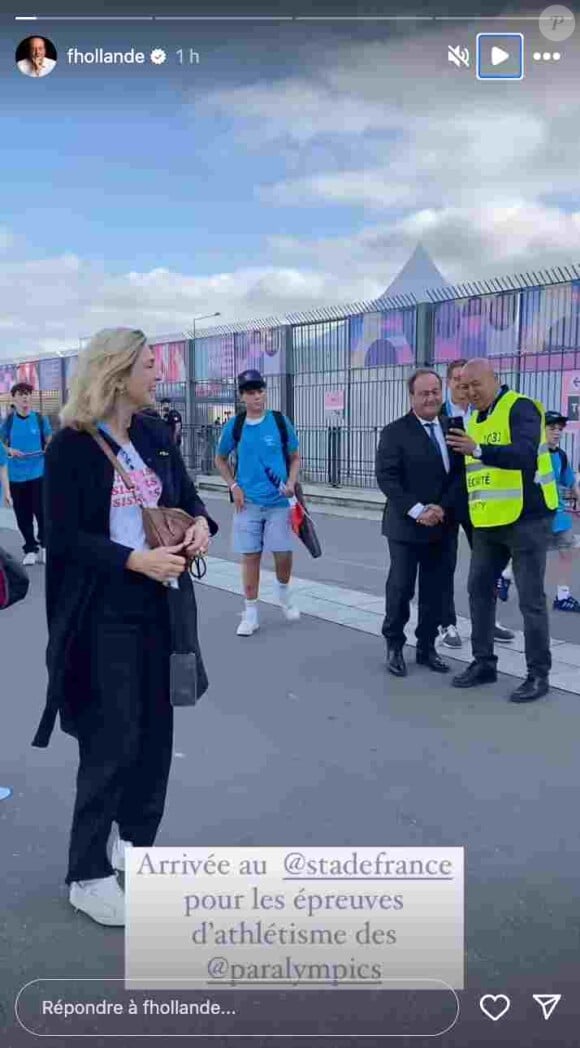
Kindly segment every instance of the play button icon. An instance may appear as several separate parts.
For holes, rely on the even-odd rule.
[[[496,66],[505,62],[510,59],[510,53],[494,45],[491,50],[491,62],[492,66]]]
[[[476,58],[476,75],[479,80],[522,80],[524,75],[523,42],[523,34],[517,33],[481,33],[477,35]]]

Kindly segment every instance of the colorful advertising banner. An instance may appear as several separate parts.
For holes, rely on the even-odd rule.
[[[355,368],[413,364],[415,360],[415,311],[402,309],[379,313],[370,313],[350,318],[351,367]]]
[[[580,281],[556,286],[532,289],[522,294],[522,330],[521,349],[522,355],[548,353],[576,350],[580,347]]]
[[[211,379],[231,379],[234,375],[234,334],[226,334],[228,335],[211,336],[196,341],[196,360],[205,356],[206,378]]]
[[[155,355],[157,378],[161,382],[177,384],[186,382],[186,341],[157,344],[152,346]]]
[[[16,368],[12,365],[0,365],[0,394],[5,393],[9,393],[16,380]]]
[[[562,376],[562,397],[561,410],[564,416],[568,418],[567,431],[580,432],[580,371],[574,371],[572,372],[564,372]]]
[[[38,362],[26,362],[17,366],[17,381],[29,383],[35,391],[39,389]]]
[[[52,358],[39,361],[39,369],[40,391],[57,391],[61,389],[61,358]]]
[[[235,354],[235,371],[236,375],[247,369],[256,369],[266,376],[283,374],[285,370],[285,348],[286,328],[265,328],[236,334],[234,338]]]
[[[519,309],[519,293],[508,293],[441,302],[435,306],[434,325],[434,362],[443,363],[462,358],[509,356],[518,353]]]

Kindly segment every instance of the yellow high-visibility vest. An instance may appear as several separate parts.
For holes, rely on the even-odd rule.
[[[475,528],[495,527],[513,523],[520,517],[523,507],[523,476],[520,470],[505,469],[486,465],[477,458],[466,456],[466,474],[470,520]],[[477,411],[472,414],[467,425],[467,432],[478,445],[511,445],[510,410],[518,399],[530,399],[510,390],[503,395],[485,420],[477,423]],[[545,409],[539,401],[533,400],[541,415],[541,434],[535,480],[540,486],[548,509],[556,509],[558,505],[558,494],[545,432]]]

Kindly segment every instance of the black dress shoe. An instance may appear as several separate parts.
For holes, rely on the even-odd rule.
[[[449,672],[450,667],[438,654],[434,648],[429,649],[417,649],[416,654],[416,660],[417,664],[427,666],[435,672],[441,673],[445,673]]]
[[[457,688],[468,688],[497,681],[497,672],[494,667],[484,663],[480,663],[473,661],[461,674],[457,675],[452,678],[452,685]]]
[[[399,677],[403,677],[407,675],[407,669],[401,648],[387,648],[387,668],[392,675]]]
[[[527,679],[519,686],[514,690],[510,696],[510,701],[517,703],[521,703],[534,701],[542,697],[549,691],[549,683],[548,678],[528,675]]]

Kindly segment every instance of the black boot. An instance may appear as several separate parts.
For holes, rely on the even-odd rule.
[[[387,668],[392,675],[399,677],[403,677],[407,675],[407,667],[402,653],[402,649],[398,647],[391,647],[387,646]]]
[[[438,654],[434,647],[426,648],[421,648],[417,647],[416,652],[416,660],[417,664],[427,666],[434,672],[443,673],[449,672],[450,667]]]
[[[471,688],[482,684],[496,682],[497,680],[497,672],[494,666],[484,663],[473,661],[462,674],[457,675],[452,678],[452,685],[457,688]]]
[[[522,703],[534,701],[545,695],[549,690],[549,682],[547,677],[528,674],[527,679],[520,684],[510,695],[510,701],[517,703]]]

